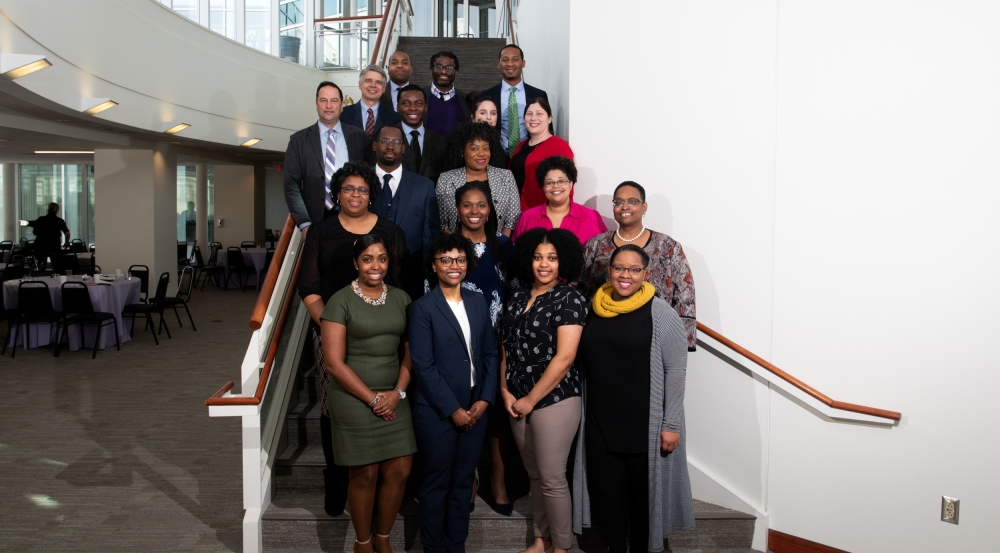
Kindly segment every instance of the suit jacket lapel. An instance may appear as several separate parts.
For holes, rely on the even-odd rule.
[[[462,344],[466,344],[465,338],[460,325],[451,308],[444,296],[440,286],[436,286],[432,291],[435,296],[435,303],[440,311],[449,322],[459,337]],[[467,346],[466,345],[467,354],[469,354]]]
[[[312,151],[315,157],[316,162],[319,168],[319,174],[324,176],[325,180],[325,165],[321,146],[320,145],[320,137],[317,125],[312,125],[309,129],[306,137],[310,151]]]

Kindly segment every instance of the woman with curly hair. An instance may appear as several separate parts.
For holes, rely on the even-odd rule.
[[[488,185],[496,203],[498,223],[502,233],[509,237],[520,215],[519,198],[513,175],[507,170],[490,165],[493,151],[500,151],[499,137],[493,127],[486,123],[470,123],[459,126],[449,138],[450,142],[448,154],[446,156],[445,167],[450,168],[439,176],[436,187],[442,229],[454,229],[458,222],[454,199],[455,190],[469,182],[482,182]]]
[[[524,211],[515,228],[512,239],[516,242],[520,234],[532,228],[542,228],[546,229],[559,228],[573,232],[582,244],[594,236],[608,231],[599,212],[572,201],[572,194],[577,178],[577,170],[573,160],[563,156],[554,156],[541,161],[536,171],[537,182],[546,196],[546,203]]]
[[[383,239],[390,261],[385,281],[388,285],[399,286],[401,262],[406,253],[406,241],[401,229],[393,223],[370,212],[368,208],[376,199],[381,188],[372,167],[360,162],[348,162],[331,177],[331,195],[340,213],[333,211],[321,222],[314,222],[306,236],[298,283],[298,292],[313,321],[313,341],[316,363],[320,380],[322,414],[320,419],[323,448],[327,467],[324,472],[326,486],[325,511],[334,516],[342,514],[347,497],[347,467],[335,464],[332,444],[331,423],[326,401],[326,392],[331,380],[323,360],[323,348],[319,326],[324,307],[335,293],[348,286],[359,275],[354,266],[354,244],[361,237],[370,234],[378,235]]]
[[[522,235],[514,248],[514,262],[522,273],[533,275],[531,287],[514,289],[510,294],[504,317],[500,388],[506,410],[512,419],[512,432],[529,476],[535,541],[525,552],[540,553],[551,551],[565,553],[572,545],[572,503],[566,476],[567,459],[580,422],[582,405],[579,375],[574,362],[588,312],[585,298],[565,282],[575,280],[584,266],[582,248],[575,235],[564,229],[533,229]]]

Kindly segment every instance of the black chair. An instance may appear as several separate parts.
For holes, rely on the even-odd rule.
[[[190,263],[190,259],[188,256],[188,246],[187,242],[177,242],[178,268],[178,276],[182,269]]]
[[[88,251],[87,246],[81,239],[72,239],[69,244],[69,251],[73,253],[85,253]]]
[[[241,276],[241,286],[244,292],[246,288],[247,275],[256,273],[255,269],[251,266],[247,266],[244,261],[243,254],[240,248],[232,247],[227,249],[228,272],[226,280],[226,287],[227,287],[234,273]]]
[[[154,298],[147,303],[130,304],[123,307],[122,317],[130,316],[132,319],[131,324],[134,331],[134,321],[136,316],[140,315],[144,316],[146,320],[144,329],[148,328],[152,331],[155,343],[158,345],[157,331],[152,322],[152,315],[157,312],[160,316],[159,332],[166,328],[168,337],[172,339],[169,329],[165,323],[163,313],[163,301],[166,297],[167,288],[169,283],[169,272],[165,272],[160,275],[156,291]]]
[[[245,241],[241,242],[240,248],[244,249],[255,248],[257,247],[256,243],[252,241]]]
[[[94,344],[92,359],[96,358],[96,354],[101,343],[102,328],[110,321],[114,324],[116,347],[120,352],[120,338],[117,319],[113,313],[101,312],[95,312],[93,306],[89,291],[84,283],[71,281],[62,284],[62,296],[63,310],[66,315],[63,326],[63,331],[68,337],[68,329],[71,324],[80,324],[80,334],[81,348],[84,348],[84,325],[93,324],[97,326],[97,333]],[[62,342],[57,332],[57,342]]]
[[[266,252],[264,265],[260,273],[258,282],[260,286],[263,286],[264,278],[268,271],[273,258],[275,252],[275,248],[269,248]]]
[[[203,257],[199,246],[194,246],[194,253],[195,262],[192,266],[194,270],[194,279],[193,286],[196,287],[200,279],[204,277],[202,284],[201,290],[203,290],[205,284],[210,278],[214,279],[216,286],[220,286],[219,274],[223,274],[224,278],[225,269],[223,266],[217,265],[213,262],[206,264]],[[214,253],[213,260],[217,254],[217,250],[213,248]]]
[[[4,252],[8,252],[13,250],[14,245],[13,241],[5,240],[0,242],[0,261],[2,261]]]
[[[71,252],[63,252],[61,256],[61,262],[60,269],[62,272],[69,270],[75,275],[85,274],[86,271],[83,269],[76,254]]]
[[[167,297],[163,299],[163,308],[173,308],[180,327],[183,327],[178,310],[178,306],[183,307],[187,313],[193,329],[197,331],[187,304],[191,297],[193,282],[194,269],[191,267],[185,267],[182,271],[176,295],[173,297]]]
[[[148,300],[149,269],[148,266],[142,265],[133,265],[128,268],[128,273],[140,280],[140,295],[141,293],[140,301],[147,304]]]
[[[12,359],[15,355],[18,337],[21,328],[33,323],[43,323],[56,324],[56,335],[59,336],[59,329],[64,319],[64,314],[53,309],[51,298],[48,286],[45,282],[37,281],[19,282],[18,291],[18,306],[19,316],[15,325],[14,337],[12,349]],[[54,356],[58,357],[60,344],[57,339],[54,349]],[[26,333],[26,347],[29,340]]]

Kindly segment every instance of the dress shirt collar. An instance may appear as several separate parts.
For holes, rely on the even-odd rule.
[[[505,97],[509,95],[509,91],[512,87],[521,93],[525,93],[525,85],[523,77],[518,84],[513,86],[509,85],[505,80],[501,82],[501,102],[503,102]]]
[[[331,130],[336,131],[335,140],[338,136],[343,138],[343,133],[340,121],[339,120],[332,128],[326,126],[321,120],[317,123],[321,138],[326,141],[327,137],[327,133]]]
[[[403,167],[401,163],[394,171],[388,172],[382,169],[380,165],[376,164],[375,169],[376,174],[378,177],[380,182],[383,182],[384,175],[388,174],[392,175],[393,179],[390,183],[399,183],[402,175]]]
[[[447,91],[440,91],[433,83],[431,86],[431,91],[432,95],[439,98],[443,93],[444,101],[449,101],[456,93],[456,87],[452,86],[451,90]]]
[[[401,123],[404,131],[406,141],[409,143],[412,138],[411,131],[417,131],[421,139],[422,139],[425,133],[425,127],[422,123],[418,128],[411,127],[405,123]]]

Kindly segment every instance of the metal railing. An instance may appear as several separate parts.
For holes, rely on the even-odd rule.
[[[369,64],[380,64],[395,47],[399,36],[411,36],[413,28],[413,12],[408,0],[389,0],[383,5],[383,14],[342,17],[333,17],[314,20],[314,35],[316,42],[316,67],[323,69],[360,69]]]

